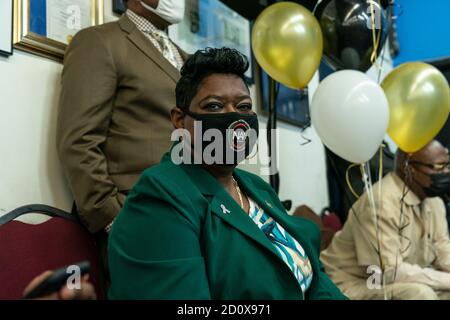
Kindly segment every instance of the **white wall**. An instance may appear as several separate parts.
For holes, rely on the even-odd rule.
[[[71,196],[66,186],[56,154],[55,145],[55,135],[57,104],[60,74],[62,67],[59,63],[22,52],[16,50],[10,58],[0,58],[0,95],[1,99],[0,112],[0,150],[1,154],[0,177],[0,213],[9,211],[24,204],[39,203],[47,204],[68,210],[71,205]]]
[[[0,215],[24,204],[43,203],[67,210],[71,208],[72,198],[58,160],[55,147],[55,134],[58,96],[60,88],[59,82],[62,65],[56,62],[16,50],[10,59],[0,58],[0,94],[1,98],[0,113],[0,150],[1,154],[0,177]],[[299,128],[279,122],[279,146],[280,152],[279,167],[281,178],[280,199],[292,199],[294,208],[304,202],[318,212],[328,203],[325,163],[323,146],[313,129],[308,129],[304,134],[313,141],[305,146],[299,146],[302,141]],[[105,1],[105,22],[115,19],[111,9],[111,1]],[[318,82],[317,75],[309,86],[310,100]],[[266,128],[266,121],[262,116],[260,128]],[[255,89],[251,88],[254,98],[257,102]],[[257,174],[258,168],[251,167]],[[260,152],[267,152],[262,146]]]

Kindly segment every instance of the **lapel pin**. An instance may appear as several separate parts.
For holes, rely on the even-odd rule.
[[[268,207],[271,208],[272,208],[272,204],[266,200],[265,202]]]
[[[221,204],[221,206],[220,206],[223,212],[223,214],[227,214],[230,213],[230,210],[227,209],[224,205],[225,204]]]

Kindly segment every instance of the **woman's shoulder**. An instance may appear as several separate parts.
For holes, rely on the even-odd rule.
[[[153,165],[154,166],[149,167],[143,171],[141,176],[146,178],[159,179],[163,179],[163,180],[169,175],[177,174],[178,169],[179,170],[178,166],[169,161],[164,161],[164,157],[163,160],[157,164]]]
[[[146,169],[142,173],[139,179],[135,185],[133,189],[140,189],[145,188],[150,191],[151,190],[155,191],[155,189],[170,191],[172,193],[177,193],[181,190],[179,186],[185,183],[185,179],[182,170],[176,165],[170,162],[165,161],[161,161],[161,162]]]

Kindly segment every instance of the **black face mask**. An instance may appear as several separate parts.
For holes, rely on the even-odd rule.
[[[188,110],[183,110],[184,113],[196,120],[201,122],[201,131],[196,131],[197,140],[192,143],[194,151],[194,155],[198,155],[199,151],[203,156],[202,162],[208,164],[217,164],[221,165],[226,164],[231,165],[235,165],[241,162],[248,157],[257,141],[259,128],[257,114],[243,114],[235,112],[226,113],[204,114],[193,113]],[[195,149],[200,147],[202,149]]]
[[[428,197],[440,197],[447,201],[446,199],[450,196],[450,172],[448,173],[444,173],[434,174],[430,175],[431,181],[431,185],[428,187],[423,188],[423,189],[425,193]]]

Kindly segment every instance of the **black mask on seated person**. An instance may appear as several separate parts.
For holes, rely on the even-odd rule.
[[[425,193],[428,197],[440,197],[446,202],[448,202],[448,197],[450,197],[450,172],[446,172],[448,173],[442,173],[430,175],[431,180],[431,184],[429,187],[423,188],[423,189]]]
[[[242,161],[249,156],[253,148],[257,141],[259,126],[258,119],[256,114],[244,114],[236,112],[207,114],[202,114],[194,113],[188,110],[182,111],[197,121],[201,121],[202,128],[201,133],[202,140],[201,151],[204,158],[211,155],[211,159],[203,159],[203,163],[223,165],[221,164],[235,165]],[[205,141],[205,132],[213,128],[219,132],[222,138],[222,148],[218,149],[213,147],[215,140],[211,141]],[[195,141],[192,146],[195,148]]]

